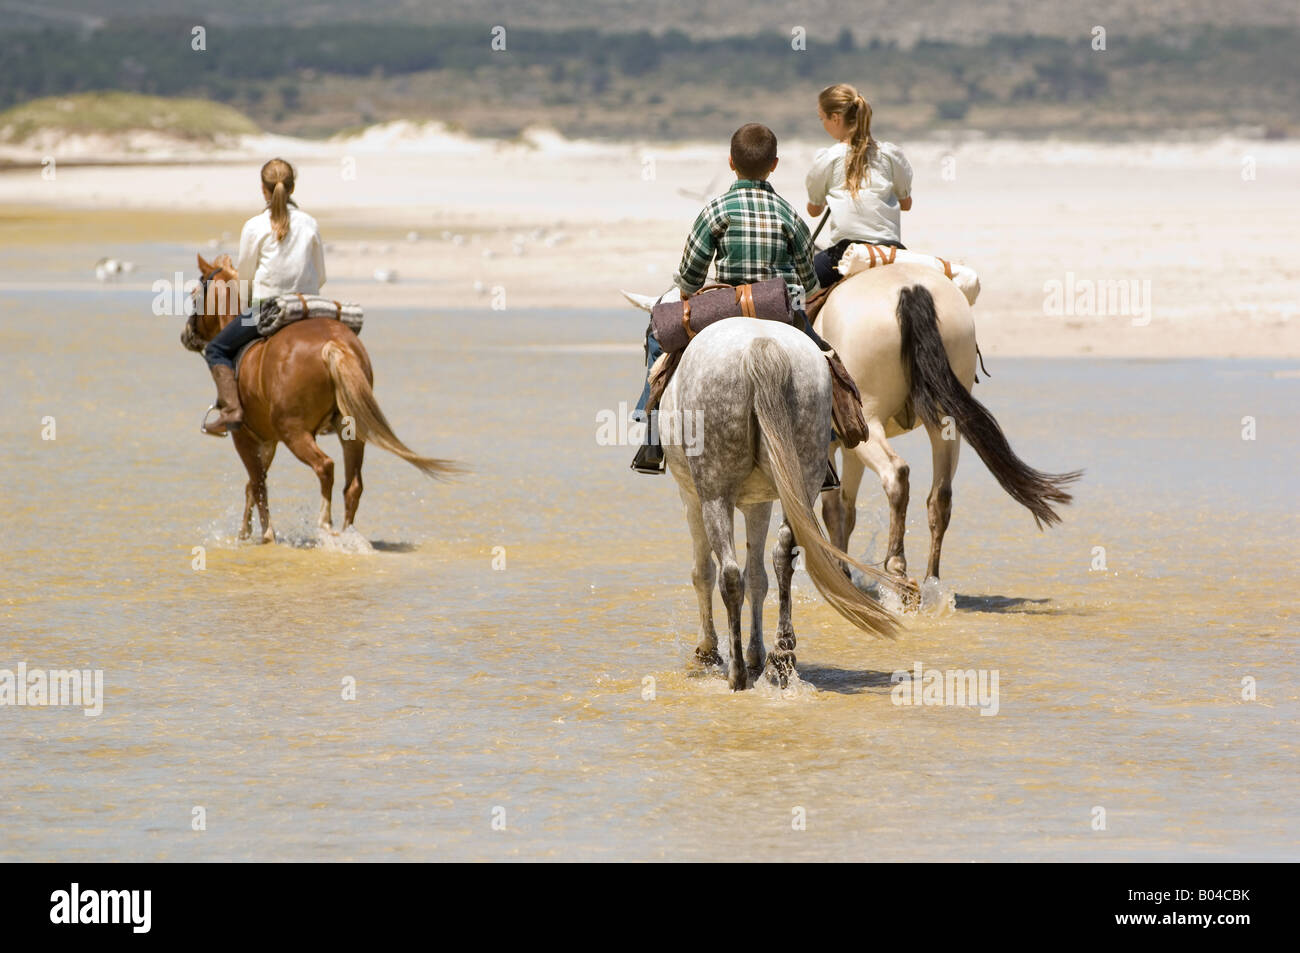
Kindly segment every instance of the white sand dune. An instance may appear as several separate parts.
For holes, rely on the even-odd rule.
[[[85,215],[85,234],[113,215],[155,216],[155,241],[176,240],[167,216],[180,210],[209,216],[215,234],[237,235],[241,221],[261,208],[256,169],[268,157],[281,154],[299,167],[297,200],[323,222],[332,293],[373,306],[623,308],[620,289],[657,293],[668,287],[702,194],[727,188],[726,143],[585,142],[534,129],[509,142],[470,137],[437,123],[395,122],[321,142],[258,134],[211,148],[166,146],[142,134],[105,151],[93,140],[47,141],[58,166],[52,181],[36,165],[0,171],[0,204],[23,209]],[[904,239],[910,248],[965,261],[978,270],[984,290],[976,308],[984,353],[1032,354],[1231,355],[1300,356],[1300,248],[1292,217],[1300,202],[1300,143],[1231,137],[1202,141],[1110,143],[994,140],[967,134],[962,140],[903,142],[915,171],[915,208],[904,216]],[[1052,285],[1118,282],[1143,290],[1147,315],[1052,309],[1047,302]],[[803,175],[821,142],[786,142],[772,184],[802,210]],[[401,276],[391,283],[375,280],[378,273]],[[28,233],[14,233],[9,241],[33,241]],[[234,253],[233,240],[215,244]]]

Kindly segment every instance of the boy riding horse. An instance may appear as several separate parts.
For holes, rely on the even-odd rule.
[[[814,248],[808,228],[793,207],[766,181],[778,164],[776,135],[766,126],[751,122],[737,130],[731,140],[729,165],[738,177],[727,192],[709,202],[694,221],[674,283],[684,300],[703,286],[715,258],[717,281],[731,285],[742,285],[776,277],[784,278],[796,307],[797,324],[831,360],[835,388],[852,384],[831,347],[814,331],[803,310],[804,298],[818,287],[813,261]],[[648,421],[645,440],[631,467],[641,473],[664,473],[664,454]],[[663,352],[652,331],[647,331],[647,378],[636,411],[643,418],[650,395],[650,370]],[[833,489],[840,484],[829,461],[824,489]]]

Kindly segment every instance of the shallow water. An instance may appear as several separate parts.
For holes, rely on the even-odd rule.
[[[1021,859],[1296,858],[1297,854],[1296,469],[1300,432],[1300,365],[1279,361],[988,360],[992,377],[977,387],[1025,459],[1043,469],[1087,468],[1064,526],[1040,534],[967,449],[959,469],[941,587],[897,642],[869,640],[824,606],[805,574],[794,579],[799,683],[731,695],[722,676],[689,672],[698,627],[685,526],[672,482],[630,473],[631,447],[598,445],[596,415],[637,397],[642,322],[635,313],[371,313],[363,336],[376,366],[376,393],[399,434],[415,449],[471,463],[472,477],[437,485],[382,451],[368,453],[357,536],[319,542],[315,477],[281,447],[270,477],[275,546],[235,543],[245,477],[231,446],[195,432],[212,388],[199,359],[178,347],[179,320],[148,317],[148,296],[115,291],[0,294],[0,346],[8,357],[4,383],[0,667],[103,668],[106,699],[97,719],[74,708],[0,707],[0,857],[10,859],[345,859],[544,858]],[[923,666],[997,671],[999,711],[893,704],[891,672]],[[919,433],[895,443],[913,467],[908,556],[914,573],[924,567],[929,451]],[[883,495],[866,482],[852,550],[880,560],[887,526]],[[775,585],[766,615],[769,648],[775,627]],[[40,439],[44,416],[56,418],[56,440]],[[206,809],[206,831],[191,830],[193,807]],[[1244,416],[1256,418],[1256,440],[1241,439]],[[1257,700],[1242,700],[1244,676],[1256,679]],[[192,570],[193,547],[205,547],[206,570]],[[341,698],[344,678],[356,679],[356,700]]]

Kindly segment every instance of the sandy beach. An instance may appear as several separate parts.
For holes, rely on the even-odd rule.
[[[9,265],[0,274],[0,289],[98,287],[92,268],[100,256],[137,257],[140,243],[187,243],[206,256],[235,252],[240,225],[259,208],[255,172],[263,158],[281,154],[299,167],[298,200],[320,220],[328,246],[329,293],[367,306],[442,309],[608,309],[622,306],[620,288],[649,293],[668,289],[689,224],[707,196],[727,188],[726,143],[678,145],[570,141],[541,130],[509,143],[472,138],[404,121],[326,142],[257,135],[207,150],[145,139],[103,141],[63,139],[3,157],[28,164],[0,172],[0,244]],[[903,239],[910,248],[969,263],[980,273],[983,290],[975,310],[985,357],[1094,355],[1152,357],[1300,356],[1300,273],[1292,211],[1300,205],[1300,144],[1222,138],[1199,143],[1096,144],[983,140],[903,143],[915,170],[914,209],[903,216]],[[803,176],[820,142],[784,143],[773,184],[799,208],[804,202]],[[174,274],[176,261],[143,266],[114,284],[144,290]],[[67,271],[34,278],[23,265],[27,253],[45,261],[55,245],[66,246]],[[40,165],[45,148],[56,158],[52,178]],[[186,277],[193,277],[193,257],[185,257]]]

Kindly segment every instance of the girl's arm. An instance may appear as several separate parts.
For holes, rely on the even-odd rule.
[[[902,211],[908,211],[912,206],[912,185],[913,173],[910,164],[899,148],[891,143],[886,143],[883,149],[890,160],[893,189],[899,201],[899,206]]]
[[[318,231],[313,235],[312,248],[312,253],[315,270],[319,276],[319,283],[322,287],[326,281],[326,274],[323,249],[323,244]]]
[[[251,304],[252,294],[252,287],[258,261],[258,251],[254,221],[250,220],[245,225],[241,232],[240,244],[236,267],[238,272],[240,295],[239,305],[241,312]]]
[[[806,187],[809,200],[806,207],[808,214],[815,219],[820,216],[825,209],[825,201],[831,187],[830,177],[834,164],[828,150],[821,150],[815,155],[812,166],[806,177]]]

